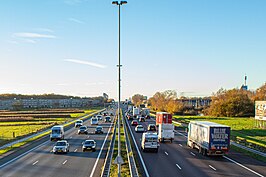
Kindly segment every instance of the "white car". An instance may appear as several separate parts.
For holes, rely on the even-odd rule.
[[[135,132],[144,132],[145,130],[143,126],[141,125],[137,125],[135,128]]]
[[[54,154],[61,153],[68,153],[69,151],[69,143],[65,140],[59,140],[61,141],[57,141],[53,148],[53,150],[52,150]]]
[[[98,118],[92,118],[91,121],[91,125],[98,125]]]
[[[81,120],[77,120],[75,123],[75,128],[80,127],[83,125],[83,121]]]

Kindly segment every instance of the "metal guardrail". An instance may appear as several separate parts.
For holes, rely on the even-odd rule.
[[[110,168],[112,163],[112,159],[114,150],[115,142],[116,135],[117,125],[117,121],[116,124],[113,126],[115,127],[113,133],[113,134],[110,145],[108,149],[104,164],[101,175],[101,177],[109,177],[110,173]]]
[[[130,171],[131,177],[139,177],[138,170],[136,166],[135,160],[133,154],[133,153],[130,142],[128,135],[128,131],[127,131],[125,119],[124,115],[123,114],[123,119],[122,119],[124,130],[124,135],[126,140],[126,144],[128,159]]]

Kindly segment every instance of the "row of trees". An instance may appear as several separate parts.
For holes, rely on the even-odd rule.
[[[266,100],[266,83],[259,88],[255,91],[252,91],[240,89],[233,89],[229,90],[221,89],[211,96],[211,103],[209,106],[200,108],[200,111],[207,115],[220,117],[224,116],[231,117],[243,117],[254,116],[255,101],[259,100],[261,101]],[[156,111],[166,111],[171,113],[180,114],[194,114],[198,113],[199,109],[195,109],[195,107],[190,107],[192,106],[187,104],[181,100],[185,98],[177,98],[177,93],[172,90],[168,90],[163,92],[157,92],[148,100],[148,104],[150,108]],[[143,101],[145,97],[141,94],[137,94],[132,97],[132,102],[136,105],[140,105]]]

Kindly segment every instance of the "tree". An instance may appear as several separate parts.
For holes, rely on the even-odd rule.
[[[256,101],[266,101],[266,82],[265,84],[258,88],[255,93],[253,97],[253,100]]]
[[[156,111],[168,111],[168,105],[172,100],[171,106],[173,107],[169,110],[173,111],[174,100],[176,100],[177,96],[177,95],[176,91],[172,90],[167,90],[163,92],[156,92],[154,96],[149,99],[149,104],[150,104],[152,109]]]
[[[221,117],[221,116],[234,117],[239,117],[250,116],[254,115],[254,103],[251,98],[252,93],[249,91],[244,90],[240,89],[234,89],[226,91],[227,90],[220,89],[217,93],[212,96],[212,101],[210,106],[207,110],[203,111],[209,115]]]
[[[139,94],[134,94],[136,95],[132,96],[132,100],[133,102],[136,106],[140,106],[140,103],[141,105],[144,100],[145,100],[143,95]]]

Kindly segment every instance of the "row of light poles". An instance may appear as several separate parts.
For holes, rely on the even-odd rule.
[[[121,164],[123,164],[123,160],[121,156],[120,141],[120,117],[121,117],[120,113],[120,109],[121,93],[121,65],[122,67],[120,60],[120,6],[128,3],[127,2],[127,1],[114,1],[111,3],[118,6],[118,66],[117,64],[118,70],[118,154],[115,160],[115,163],[118,164],[118,177],[122,176],[121,175]]]

